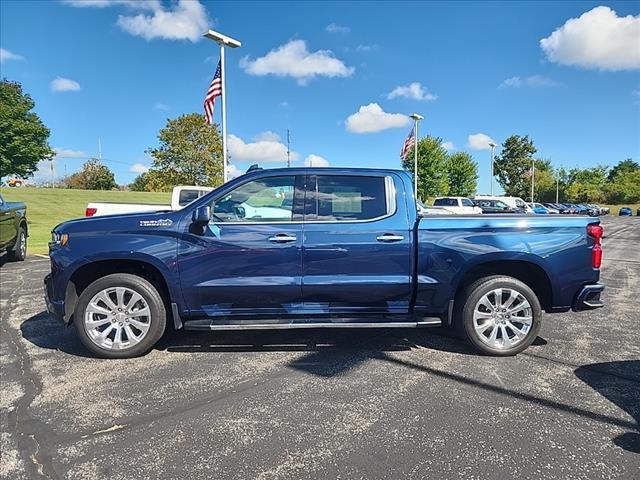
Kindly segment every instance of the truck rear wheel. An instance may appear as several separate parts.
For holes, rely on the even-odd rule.
[[[512,277],[504,276],[493,276],[480,279],[468,286],[460,297],[464,301],[456,313],[457,326],[466,340],[481,353],[498,356],[508,356],[517,354],[526,349],[535,339],[540,329],[542,313],[541,305],[534,291],[524,283]]]
[[[27,245],[27,235],[25,230],[23,227],[19,227],[15,243],[13,247],[8,251],[8,257],[10,261],[24,261],[26,257]]]
[[[96,280],[83,291],[78,300],[74,313],[74,322],[81,341],[92,353],[104,358],[129,358],[139,356],[148,352],[160,338],[164,332],[166,324],[166,312],[163,300],[155,287],[145,279],[132,274],[112,274]]]

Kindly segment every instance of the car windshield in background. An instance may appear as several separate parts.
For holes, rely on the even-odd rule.
[[[186,206],[209,192],[204,190],[185,189],[185,190],[180,191],[178,204],[182,207]]]
[[[458,202],[457,199],[449,198],[440,198],[435,200],[433,205],[436,206],[458,206]]]

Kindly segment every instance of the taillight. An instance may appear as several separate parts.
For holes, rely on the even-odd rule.
[[[598,269],[601,267],[602,257],[602,247],[603,227],[598,224],[591,224],[587,226],[587,231],[588,235],[595,239],[595,243],[592,249],[592,267]]]
[[[89,207],[87,207],[85,211],[85,215],[86,217],[90,217],[94,215],[97,211],[97,208]]]

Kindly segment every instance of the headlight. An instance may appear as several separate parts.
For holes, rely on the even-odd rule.
[[[55,245],[64,246],[68,243],[69,238],[69,234],[62,234],[58,232],[52,231],[52,239],[51,243]]]

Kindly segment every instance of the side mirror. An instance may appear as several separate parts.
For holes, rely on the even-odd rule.
[[[193,223],[197,224],[202,225],[208,224],[211,218],[211,207],[207,205],[208,206],[202,206],[195,209],[192,215],[192,219]]]

